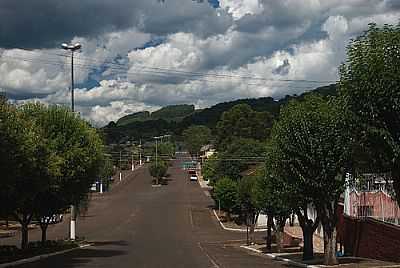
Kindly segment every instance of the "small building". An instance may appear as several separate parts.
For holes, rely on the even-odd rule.
[[[348,201],[346,205],[348,206],[346,215],[357,218],[369,217],[391,223],[399,223],[400,210],[396,201],[393,197],[393,181],[382,174],[364,174],[364,181],[357,181],[350,187],[347,196]]]
[[[208,144],[201,147],[200,152],[200,158],[202,163],[207,159],[213,155],[215,154],[216,150],[214,149],[212,144]]]

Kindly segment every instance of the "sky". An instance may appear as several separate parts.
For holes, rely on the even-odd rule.
[[[70,52],[61,49],[61,43],[82,44],[82,49],[74,54],[75,94],[75,110],[96,126],[102,126],[125,115],[144,110],[153,111],[163,106],[175,104],[193,104],[198,108],[205,108],[217,103],[236,99],[271,96],[278,99],[288,94],[296,94],[338,81],[338,68],[346,59],[346,47],[351,40],[363,33],[370,23],[385,24],[398,24],[400,17],[400,0],[197,0],[17,0],[1,0],[0,5],[0,91],[4,91],[12,102],[19,103],[38,101],[48,104],[59,104],[70,105]]]

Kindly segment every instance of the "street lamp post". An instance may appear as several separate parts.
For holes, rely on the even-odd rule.
[[[73,66],[74,52],[77,50],[81,49],[81,47],[82,47],[80,43],[77,43],[73,45],[69,45],[65,43],[63,43],[62,46],[62,48],[66,50],[71,51],[71,108],[73,113],[74,111],[74,75]]]
[[[142,163],[142,147],[141,140],[140,138],[139,151],[139,164],[141,167]]]
[[[69,45],[65,43],[64,42],[61,46],[61,47],[66,50],[71,51],[71,109],[73,113],[74,111],[74,77],[73,64],[74,52],[82,47],[81,44],[77,43],[73,45]],[[71,212],[70,233],[70,239],[75,241],[76,237],[76,207],[73,203],[71,206]]]

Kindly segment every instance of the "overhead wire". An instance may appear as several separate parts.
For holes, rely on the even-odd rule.
[[[100,66],[78,63],[83,61],[86,62],[97,63],[101,65],[110,69],[115,70],[126,71],[123,73],[130,74],[139,74],[136,72],[128,71],[134,68],[141,68],[140,73],[148,73],[156,75],[167,75],[182,76],[187,78],[190,77],[202,77],[225,78],[230,78],[247,80],[251,80],[269,82],[282,82],[286,83],[295,82],[299,83],[320,84],[328,84],[335,83],[338,81],[328,80],[318,80],[296,79],[278,79],[259,77],[246,74],[241,75],[239,74],[213,73],[208,73],[188,71],[166,68],[142,65],[141,64],[129,67],[125,64],[115,62],[105,61],[100,61],[96,60],[76,54],[74,58],[76,62],[73,66],[85,67],[89,67],[94,70],[100,68]],[[39,53],[60,57],[59,56],[67,58],[71,55],[65,54],[42,52]],[[29,61],[29,59],[19,58],[19,57],[3,55],[3,57],[12,58],[20,60],[25,60]],[[35,50],[30,50],[19,48],[18,49],[30,52],[35,52]],[[30,60],[41,62],[46,62],[42,60],[38,59],[32,59]],[[51,61],[47,61],[47,63],[51,64]],[[56,64],[60,62],[53,62]],[[259,85],[258,83],[253,85]]]
[[[114,71],[108,75],[117,75],[136,76],[142,74],[146,74],[156,76],[160,76],[166,78],[171,78],[171,74],[164,72],[160,72],[145,70],[140,70],[136,72],[128,71],[124,71],[124,69],[112,67],[108,67],[108,69]],[[63,67],[69,67],[68,63],[61,63],[57,61],[46,60],[40,59],[30,59],[12,56],[3,55],[2,58],[6,58],[13,60],[23,61],[28,62],[38,62],[43,64],[56,66]],[[219,80],[189,76],[183,76],[185,82],[190,82],[222,82]],[[312,85],[296,86],[284,84],[271,84],[268,86],[274,87],[284,87],[288,89],[303,89],[305,90],[310,89],[313,87]],[[99,66],[95,66],[86,64],[78,63],[74,63],[74,68],[80,69],[84,69],[93,71],[98,70]],[[257,83],[240,82],[248,85],[259,86],[267,86],[265,83],[261,83],[261,81]],[[305,82],[305,80],[284,80],[293,82],[297,81],[301,81]],[[278,82],[272,80],[264,80],[269,81]],[[309,80],[313,83],[317,82]],[[2,59],[0,59],[0,61],[5,61]],[[235,81],[228,81],[232,83]],[[238,79],[240,77],[234,77]]]

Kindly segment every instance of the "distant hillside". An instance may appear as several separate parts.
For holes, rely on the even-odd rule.
[[[177,121],[175,122],[181,121],[184,117],[188,116],[193,113],[195,109],[194,105],[189,105],[185,104],[183,105],[177,105],[167,106],[160,109],[152,113],[151,114],[151,118],[154,119],[163,119],[167,121]]]
[[[148,111],[143,111],[131,114],[123,117],[119,119],[116,123],[117,126],[123,126],[128,125],[135,122],[142,122],[152,120],[156,120],[161,119],[165,120],[169,122],[173,121],[178,122],[184,118],[194,113],[195,109],[194,105],[182,104],[184,105],[173,105],[164,107],[152,113]]]
[[[146,117],[148,112],[142,114],[138,113],[126,116],[117,121],[117,123],[112,122],[107,126],[103,128],[106,139],[108,143],[116,143],[131,140],[137,140],[140,138],[144,139],[163,134],[172,134],[181,135],[183,130],[192,125],[205,125],[214,129],[223,112],[227,111],[237,104],[247,104],[257,111],[269,112],[273,117],[277,117],[279,114],[280,107],[292,99],[302,99],[308,94],[312,92],[316,92],[324,96],[332,96],[336,95],[336,85],[329,85],[331,86],[321,87],[316,89],[299,95],[286,96],[278,101],[270,97],[266,97],[250,99],[242,99],[229,102],[220,103],[208,108],[200,110],[195,110],[193,105],[180,105],[168,106],[150,114],[150,117]]]
[[[239,104],[247,104],[251,106],[253,110],[260,111],[267,111],[274,115],[279,113],[279,103],[270,97],[262,97],[264,98],[252,99],[242,99],[229,102],[220,103],[213,106],[209,108],[204,109],[200,112],[193,113],[193,114],[186,117],[181,121],[180,127],[184,129],[192,125],[205,125],[211,128],[214,128],[219,120],[223,112],[224,112]]]
[[[121,118],[116,122],[117,126],[121,126],[129,124],[134,122],[150,120],[150,112],[146,111],[141,111],[143,112],[139,112],[125,116]]]

